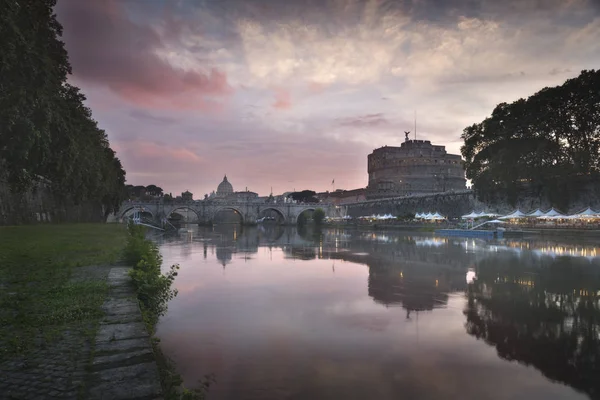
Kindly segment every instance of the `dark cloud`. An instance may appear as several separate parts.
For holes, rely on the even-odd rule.
[[[112,90],[125,98],[138,104],[145,104],[162,102],[172,96],[178,97],[182,95],[199,96],[218,96],[228,94],[231,90],[224,73],[214,68],[207,68],[207,72],[186,71],[175,68],[159,58],[155,51],[165,46],[159,34],[149,26],[133,23],[127,16],[122,3],[115,0],[99,0],[87,1],[69,0],[58,3],[56,10],[59,20],[64,26],[64,37],[72,66],[74,75],[81,80],[108,86]],[[201,97],[189,106],[200,108],[207,105]]]
[[[378,113],[374,114],[370,114],[354,117],[340,118],[336,119],[337,125],[345,127],[354,127],[358,128],[380,126],[389,124],[389,121],[384,117],[382,113]]]
[[[141,119],[152,122],[152,123],[162,125],[171,125],[177,122],[176,118],[161,116],[154,115],[148,112],[140,110],[133,110],[129,112],[130,116],[136,119]]]

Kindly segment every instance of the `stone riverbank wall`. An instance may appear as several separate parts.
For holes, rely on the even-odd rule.
[[[52,222],[104,222],[103,211],[101,205],[97,204],[85,203],[77,205],[64,205],[57,202],[50,189],[48,183],[41,179],[29,190],[23,193],[16,193],[10,190],[9,185],[0,176],[0,225],[13,225],[37,223]]]
[[[373,200],[347,204],[345,205],[347,214],[355,218],[375,214],[390,214],[397,216],[413,215],[418,212],[438,212],[450,218],[455,218],[468,213],[472,210],[485,208],[485,205],[476,200],[474,193],[469,190],[445,193],[425,195],[419,195]]]
[[[427,194],[372,200],[344,204],[345,212],[353,218],[375,214],[391,214],[395,216],[404,216],[413,215],[418,212],[438,212],[450,218],[457,218],[474,210],[493,212],[504,215],[518,209],[524,212],[530,212],[539,208],[545,211],[553,207],[557,208],[562,212],[569,214],[577,213],[588,207],[600,212],[600,185],[587,187],[577,197],[572,199],[568,207],[558,207],[547,200],[534,195],[524,195],[515,205],[511,205],[506,202],[501,202],[486,204],[479,201],[472,190],[468,190],[434,194]]]

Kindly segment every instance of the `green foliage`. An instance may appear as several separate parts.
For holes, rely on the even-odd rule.
[[[168,302],[177,295],[177,289],[170,289],[177,274],[178,265],[173,265],[165,275],[161,273],[162,258],[156,244],[145,238],[145,227],[129,223],[129,235],[124,253],[125,260],[134,267],[130,274],[137,292],[144,319],[149,329],[153,331],[159,317],[164,315],[168,307]]]
[[[323,222],[325,217],[325,213],[323,209],[321,208],[317,208],[313,213],[312,218],[316,225],[321,225]]]
[[[87,336],[94,337],[89,327],[97,323],[103,314],[100,308],[108,291],[105,281],[89,279],[84,280],[72,279],[72,274],[78,274],[78,267],[85,265],[99,265],[114,263],[121,254],[127,231],[120,224],[66,224],[32,226],[0,227],[0,309],[0,360],[19,354],[37,350],[50,345],[65,329],[80,331]]]
[[[464,144],[460,151],[464,157],[467,178],[471,179],[478,196],[485,201],[506,199],[514,204],[524,190],[548,199],[553,203],[566,208],[571,195],[575,195],[588,183],[597,180],[600,173],[600,71],[583,71],[578,77],[567,81],[561,86],[546,88],[526,99],[520,99],[510,104],[504,103],[498,105],[484,121],[466,128],[463,133]]]
[[[297,219],[297,225],[300,227],[302,227],[306,225],[308,220],[307,214],[308,213],[304,212],[300,214]]]
[[[168,304],[177,294],[177,289],[170,289],[177,274],[178,265],[173,265],[165,275],[161,273],[162,258],[156,245],[145,237],[145,227],[129,223],[129,235],[124,253],[125,260],[134,267],[130,274],[137,292],[137,297],[140,304],[144,321],[149,331],[153,333],[159,318],[166,313]],[[177,373],[173,362],[161,352],[158,339],[153,338],[152,344],[159,368],[160,377],[165,399],[170,400],[200,400],[204,398],[207,391],[214,378],[207,376],[204,380],[199,382],[199,389],[188,389],[182,386],[181,376]]]
[[[308,203],[317,203],[320,201],[314,196],[316,196],[316,192],[315,191],[307,190],[302,190],[304,191],[290,193],[287,197],[299,202]]]
[[[152,338],[152,344],[158,367],[165,400],[201,400],[205,398],[211,385],[217,381],[213,374],[205,375],[203,379],[198,381],[198,387],[194,389],[184,388],[182,376],[176,372],[176,367],[172,360],[163,353],[159,345],[160,340],[156,338]]]
[[[71,71],[66,50],[60,38],[62,28],[53,12],[56,0],[0,0],[0,93],[0,164],[3,170],[2,177],[7,179],[12,189],[17,192],[29,189],[42,177],[47,179],[57,199],[63,205],[91,202],[103,205],[106,214],[116,209],[122,200],[125,173],[120,162],[110,147],[105,133],[92,118],[90,109],[84,106],[85,98],[77,88],[67,83],[67,78]]]

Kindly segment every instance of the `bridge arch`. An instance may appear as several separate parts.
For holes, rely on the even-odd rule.
[[[178,210],[183,210],[183,209],[192,211],[196,216],[196,222],[200,222],[201,221],[201,217],[197,210],[191,207],[186,205],[181,205],[183,206],[177,206],[173,208],[166,214],[165,218],[169,219],[170,216]]]
[[[134,206],[129,206],[124,209],[123,211],[119,212],[119,220],[122,220],[129,212],[134,211],[139,211],[141,212],[150,214],[154,219],[154,213],[153,213],[147,208],[143,206],[139,205],[132,205]]]
[[[308,207],[304,208],[296,215],[295,220],[296,225],[298,222],[299,217],[305,212],[308,211],[313,211],[313,212],[317,209],[314,207]]]
[[[243,211],[238,208],[234,206],[225,205],[217,208],[212,212],[211,217],[211,221],[213,221],[213,223],[216,216],[219,212],[230,210],[234,211],[240,216],[242,224],[246,222],[246,216],[243,212]]]
[[[287,219],[284,212],[280,209],[274,206],[267,206],[265,207],[260,209],[258,216],[260,219],[262,216],[267,211],[272,210],[276,212],[281,218],[282,219],[282,223],[286,224]]]

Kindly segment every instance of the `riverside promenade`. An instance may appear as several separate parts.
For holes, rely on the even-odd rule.
[[[39,350],[22,356],[11,358],[0,363],[0,399],[92,399],[123,399],[162,399],[161,385],[149,335],[145,328],[137,300],[128,273],[129,267],[101,266],[79,267],[77,274],[72,278],[72,282],[105,280],[110,289],[102,307],[104,314],[95,336],[95,340],[91,340],[79,330],[72,329],[61,332],[61,338],[47,346],[40,346]]]
[[[113,267],[108,274],[109,293],[103,307],[106,315],[102,320],[96,336],[94,353],[86,381],[86,394],[84,398],[93,400],[108,399],[121,400],[146,399],[157,400],[162,398],[159,375],[148,333],[142,320],[142,316],[128,272],[131,268],[123,267]]]

